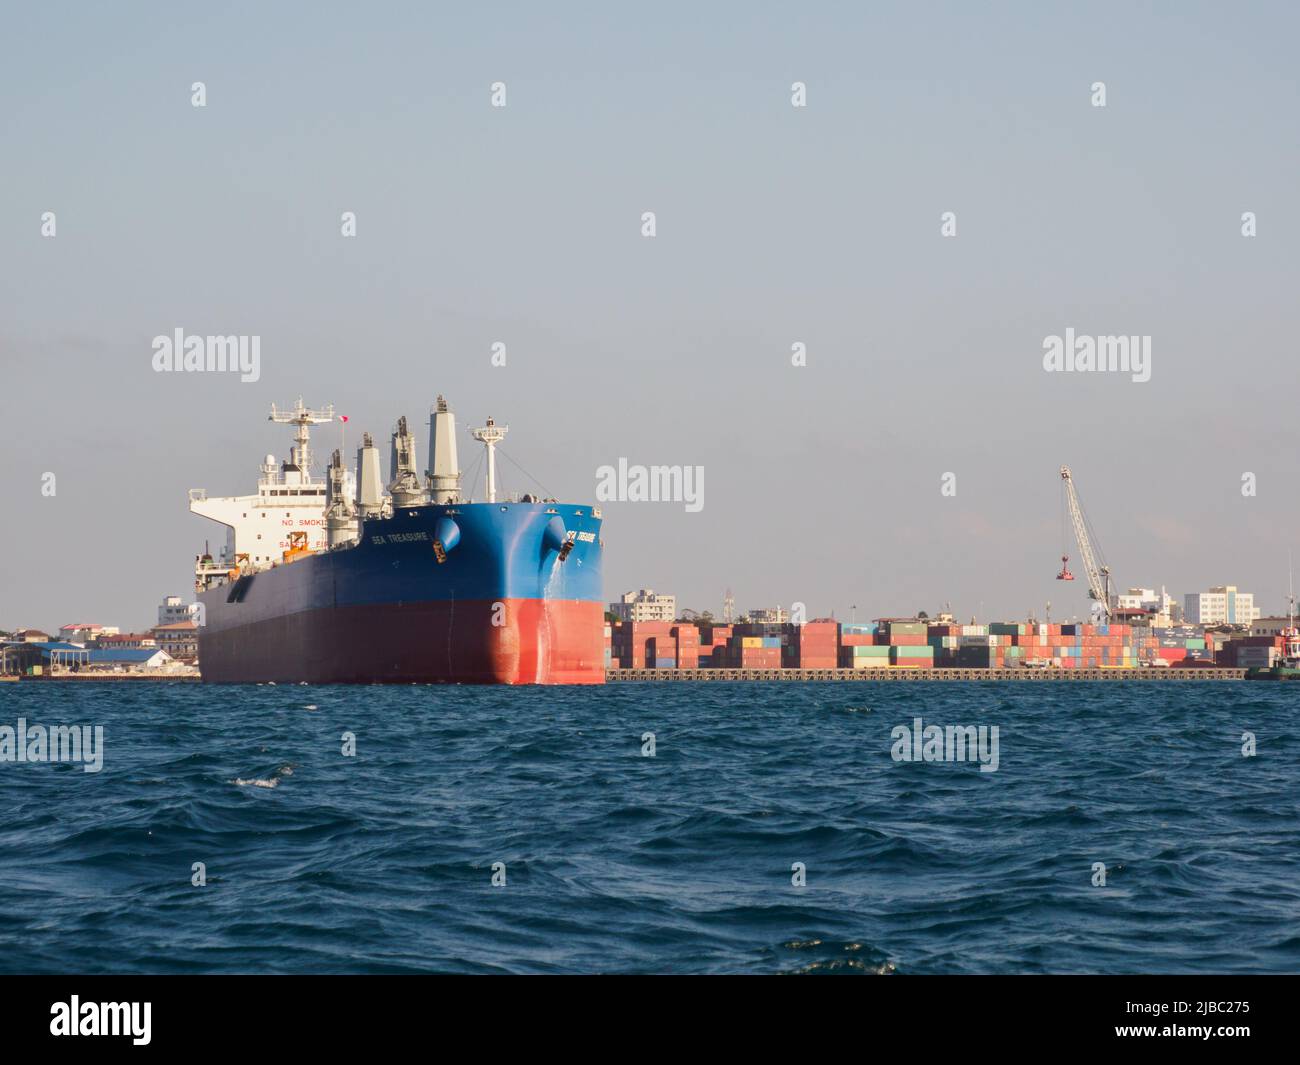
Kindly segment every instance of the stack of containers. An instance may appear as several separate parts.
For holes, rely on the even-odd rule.
[[[958,641],[957,665],[962,668],[1002,668],[1005,663],[1004,656],[1004,648],[1010,645],[1011,636],[993,634],[989,625],[962,625]]]
[[[675,647],[677,643],[673,637],[653,636],[647,640],[646,662],[648,668],[661,669],[671,669],[676,668],[677,664]]]
[[[934,666],[942,668],[951,667],[957,664],[962,626],[951,624],[932,624],[927,627],[927,641],[933,650]]]
[[[615,622],[611,627],[611,652],[614,668],[631,668],[631,661],[632,655],[631,646],[630,629],[626,622]]]
[[[614,627],[612,638],[612,656],[619,664],[619,668],[632,668],[639,669],[648,668],[648,644],[650,640],[662,637],[670,637],[673,623],[665,622],[625,622]],[[665,640],[664,650],[667,651],[669,641]]]
[[[713,657],[716,651],[725,649],[728,640],[732,634],[732,626],[707,626],[700,630],[699,664],[703,667],[708,667],[716,664],[722,666],[725,655],[715,663]]]
[[[723,664],[729,668],[752,669],[776,669],[781,667],[782,643],[780,636],[760,636],[732,635],[725,649],[715,650],[713,657],[714,664],[719,665],[719,654],[723,655]]]
[[[839,624],[832,619],[818,619],[800,626],[788,626],[786,643],[783,649],[783,666],[790,668],[815,669],[831,669],[836,668],[839,642]]]
[[[1234,638],[1232,634],[1214,631],[1206,629],[1203,634],[1207,659],[1216,659],[1217,655],[1230,649],[1232,642]],[[1193,653],[1189,649],[1189,654]]]
[[[674,653],[677,668],[686,669],[695,669],[699,667],[700,644],[699,630],[692,624],[676,625],[672,631],[675,641]]]
[[[1231,658],[1230,664],[1239,668],[1268,668],[1275,665],[1284,652],[1283,638],[1279,636],[1247,636],[1234,639],[1227,645],[1225,656]]]
[[[855,669],[885,667],[889,664],[889,645],[877,643],[876,627],[874,623],[842,623],[839,627],[839,664],[841,668]]]
[[[784,623],[762,623],[746,622],[732,625],[732,634],[753,637],[771,637],[782,638],[786,636],[791,626]]]
[[[1207,643],[1206,634],[1202,627],[1190,625],[1179,625],[1170,627],[1154,628],[1150,632],[1156,643],[1155,652],[1156,656],[1172,664],[1190,661],[1215,661],[1214,649]],[[1228,654],[1228,658],[1234,658],[1233,654]],[[1234,664],[1230,661],[1225,664]]]
[[[604,625],[603,640],[603,663],[606,670],[612,668],[612,625],[608,623]]]
[[[922,646],[912,645],[891,645],[889,649],[890,653],[889,661],[891,666],[915,668],[934,668],[934,649],[928,643]]]
[[[1019,642],[1029,637],[1028,624],[999,622],[987,625],[989,635],[1001,638],[996,645],[1001,649],[1000,654],[1006,666],[1018,664],[1024,657],[1025,646]]]
[[[1107,625],[1016,623],[1003,623],[985,625],[932,625],[928,627],[927,639],[938,665],[947,667],[978,668],[1005,668],[1029,665],[1050,665],[1062,668],[1133,668],[1158,654],[1158,641],[1149,631],[1124,624]],[[899,643],[898,639],[891,637],[891,643]],[[891,626],[891,631],[899,631],[897,626]]]
[[[1005,653],[1004,660],[1007,665],[1044,664],[1067,668],[1134,668],[1155,655],[1158,643],[1148,630],[1121,623],[1098,625],[1074,623],[1057,625],[1027,624],[990,624],[989,632],[1010,636],[1014,646]]]
[[[1061,643],[1060,626],[1026,623],[1015,627],[1017,631],[1012,636],[1012,645],[1018,652],[1013,655],[1007,655],[1004,659],[1008,664],[1021,666],[1032,664],[1037,665],[1051,662],[1056,656],[1053,649]]]
[[[878,634],[884,637],[889,649],[889,661],[891,666],[906,668],[932,668],[934,664],[934,649],[928,641],[927,623],[921,621],[882,619],[879,623]]]
[[[872,623],[841,623],[839,627],[840,647],[858,646],[872,646],[876,644],[876,626]]]
[[[890,663],[890,649],[888,645],[852,645],[840,649],[840,662],[841,668],[856,669],[888,667]]]
[[[1151,661],[1158,657],[1157,653],[1159,648],[1158,641],[1154,636],[1149,628],[1132,627],[1132,640],[1133,652],[1139,664],[1143,664]]]

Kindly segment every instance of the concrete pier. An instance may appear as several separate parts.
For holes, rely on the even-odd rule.
[[[606,682],[655,681],[884,681],[888,682],[965,681],[1078,682],[1086,681],[1147,682],[1239,681],[1245,677],[1245,669],[1220,667],[1190,668],[1067,668],[1045,669],[1021,668],[999,669],[960,668],[891,668],[868,669],[734,669],[720,668],[698,669],[610,669],[606,671]]]

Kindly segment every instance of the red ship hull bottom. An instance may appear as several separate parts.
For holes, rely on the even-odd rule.
[[[203,681],[219,683],[315,683],[599,684],[604,682],[603,643],[604,608],[600,602],[506,599],[489,601],[445,601],[399,604],[390,603],[315,609],[213,631],[205,627],[199,632],[199,661]]]

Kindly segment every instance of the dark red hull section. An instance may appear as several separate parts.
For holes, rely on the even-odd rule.
[[[201,627],[199,655],[203,681],[219,683],[381,683],[598,684],[604,682],[603,607],[601,603],[569,600],[506,599],[369,604],[311,609],[213,631]]]

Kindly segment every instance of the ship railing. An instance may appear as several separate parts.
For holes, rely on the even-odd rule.
[[[202,578],[210,576],[217,577],[226,577],[232,569],[236,568],[234,564],[229,562],[214,561],[210,562],[197,562],[194,570],[196,577]]]

